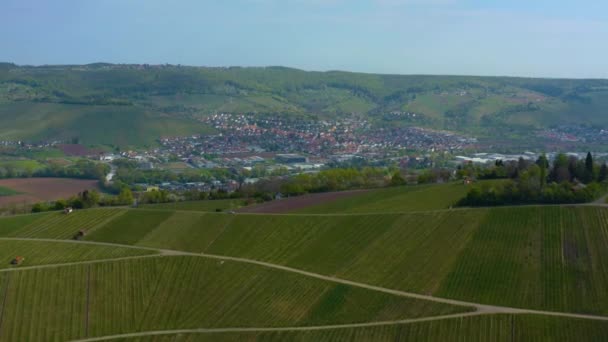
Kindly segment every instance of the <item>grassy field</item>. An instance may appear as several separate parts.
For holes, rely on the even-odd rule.
[[[34,160],[14,159],[0,159],[0,168],[11,168],[15,170],[20,170],[32,172],[42,169],[44,165],[38,161]]]
[[[469,188],[460,183],[449,183],[451,184],[407,186],[381,189],[372,191],[326,203],[323,203],[303,209],[297,211],[301,213],[359,213],[392,212],[421,211],[425,210],[444,209],[454,205],[458,200],[465,196]]]
[[[139,208],[152,209],[158,209],[181,210],[214,212],[218,209],[222,210],[235,209],[244,206],[244,199],[226,199],[224,200],[215,200],[193,201],[175,202],[171,203],[153,204],[148,204],[140,205]]]
[[[61,340],[147,330],[205,327],[258,326],[280,326],[326,324],[352,322],[378,321],[467,311],[467,307],[459,307],[394,296],[314,279],[299,275],[229,261],[207,260],[195,257],[162,257],[43,269],[28,270],[0,274],[2,296],[5,300],[2,307],[3,317],[0,339],[7,341],[34,341]]]

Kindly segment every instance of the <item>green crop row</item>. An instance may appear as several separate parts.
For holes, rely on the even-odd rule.
[[[465,312],[471,308],[455,306],[396,296],[329,282],[287,272],[233,262],[191,257],[180,256],[138,259],[83,265],[0,273],[0,298],[3,304],[1,309],[3,318],[0,327],[0,341],[38,341],[61,340],[143,331],[186,328],[227,327],[301,326],[381,321]]]
[[[91,231],[102,225],[115,216],[125,212],[123,209],[111,208],[102,208],[104,209],[84,210],[77,210],[72,213],[68,214],[57,212],[0,219],[0,236],[12,237],[35,238],[68,239],[72,238],[79,230]]]
[[[583,207],[522,207],[445,211],[441,212],[381,215],[236,215],[171,212],[129,212],[92,234],[91,239],[254,259],[391,288],[491,304],[550,310],[600,314],[608,314],[608,295],[604,290],[608,285],[608,214],[605,208]]]
[[[499,342],[522,341],[571,341],[575,342],[586,341],[604,341],[608,335],[608,323],[601,321],[549,317],[526,315],[489,315],[449,319],[426,322],[390,325],[374,327],[350,328],[315,331],[254,332],[232,333],[206,333],[172,334],[119,339],[111,340],[115,342],[200,342],[258,341],[269,342],[292,341],[314,341],[318,342],[335,341],[425,341],[448,342],[479,342],[494,341]]]

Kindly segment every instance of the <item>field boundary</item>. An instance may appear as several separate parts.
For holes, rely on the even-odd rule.
[[[87,281],[86,294],[86,302],[85,323],[85,336],[88,337],[89,335],[89,330],[90,308],[90,298],[91,276],[91,267],[90,263],[87,269],[87,276],[86,283]]]
[[[98,259],[82,261],[70,262],[51,264],[47,264],[31,266],[28,266],[13,268],[0,269],[0,273],[6,273],[24,271],[36,269],[56,268],[61,267],[65,267],[77,265],[86,265],[102,263],[109,262],[130,260],[148,258],[159,257],[166,256],[163,254],[150,254],[148,255],[143,255],[122,257],[112,258]]]
[[[256,265],[298,274],[331,282],[343,284],[398,296],[430,301],[434,302],[474,308],[477,310],[475,312],[463,313],[457,315],[468,314],[497,314],[501,313],[508,314],[531,314],[572,318],[576,318],[608,321],[608,316],[539,310],[484,304],[453,299],[437,297],[387,288],[325,275],[289,267],[256,260],[212,254],[198,253],[164,249],[126,245],[102,242],[46,239],[26,238],[0,238],[0,240],[9,240],[40,241],[74,243],[121,247],[157,251],[158,254],[86,261],[43,265],[1,270],[0,271],[18,271],[28,269],[48,268],[84,264],[100,263],[143,258],[175,256],[190,256],[206,258],[217,260],[238,262]]]
[[[111,221],[126,214],[129,211],[125,210],[119,210],[113,215],[111,215],[102,221],[98,223],[89,229],[87,230],[87,234],[90,234],[95,231],[109,223]]]
[[[401,211],[364,212],[354,212],[350,213],[346,212],[324,213],[261,213],[236,211],[233,213],[205,211],[174,209],[137,208],[131,210],[150,211],[164,211],[197,213],[204,213],[222,215],[232,215],[245,216],[249,215],[256,216],[285,216],[308,217],[318,217],[363,216],[386,215],[422,214],[429,214],[447,212],[473,210],[477,210],[519,208],[552,207],[593,207],[608,208],[608,203],[586,202],[588,203],[537,204],[508,205],[500,206],[461,207],[444,208],[440,209]]]
[[[1,338],[4,319],[4,313],[8,295],[10,282],[10,274],[7,274],[6,280],[6,284],[4,290],[4,292],[0,309],[0,336]]]
[[[113,335],[109,335],[82,339],[74,340],[70,342],[90,342],[101,341],[124,338],[165,335],[184,334],[189,333],[224,333],[247,332],[271,332],[294,331],[312,331],[342,329],[384,326],[391,325],[408,324],[431,321],[468,317],[481,315],[484,313],[478,312],[465,313],[407,319],[400,320],[342,324],[331,325],[311,326],[279,327],[239,327],[217,328],[202,328],[146,331]]]

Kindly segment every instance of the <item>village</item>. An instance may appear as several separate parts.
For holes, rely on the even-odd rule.
[[[272,117],[256,115],[223,113],[210,115],[201,120],[215,130],[214,134],[171,137],[159,137],[157,146],[147,149],[90,149],[80,144],[58,141],[29,142],[19,141],[0,141],[0,147],[22,151],[60,149],[66,156],[87,158],[105,163],[111,167],[105,181],[112,183],[121,162],[127,161],[132,169],[144,172],[176,174],[146,181],[132,181],[131,185],[141,189],[159,189],[180,192],[194,190],[207,192],[219,190],[231,193],[244,184],[252,184],[270,176],[288,177],[296,174],[317,172],[323,169],[340,167],[389,166],[412,169],[452,167],[465,163],[487,164],[500,160],[506,161],[519,159],[534,160],[539,157],[539,152],[504,154],[486,151],[476,138],[450,132],[411,126],[382,127],[363,119],[353,119],[313,120],[289,117]],[[547,131],[546,138],[575,140],[574,133],[587,139],[601,139],[604,135],[602,131],[594,135],[594,131],[580,129],[567,136],[560,132],[567,129]],[[546,155],[551,159],[555,153],[550,152]],[[138,177],[145,180],[151,177]]]

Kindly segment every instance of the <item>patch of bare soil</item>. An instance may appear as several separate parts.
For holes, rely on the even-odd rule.
[[[89,180],[62,178],[16,178],[14,179],[6,179],[0,180],[0,186],[12,189],[20,193],[16,195],[0,197],[0,206],[4,206],[10,204],[26,204],[44,201],[50,201],[69,197],[88,189],[98,189],[98,182],[95,180]]]
[[[285,198],[264,203],[257,205],[242,208],[236,211],[242,212],[255,213],[287,213],[320,204],[334,201],[340,199],[349,197],[367,192],[368,190],[352,190],[348,191],[321,193],[310,194],[294,197]]]

